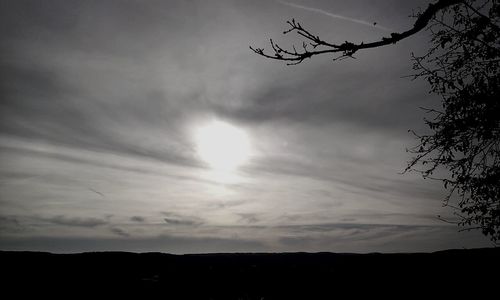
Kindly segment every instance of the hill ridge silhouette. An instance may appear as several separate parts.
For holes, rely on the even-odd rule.
[[[128,252],[90,252],[67,254],[55,254],[47,252],[13,251],[0,251],[2,264],[1,281],[7,290],[12,289],[18,294],[35,290],[42,294],[48,289],[50,298],[69,296],[64,290],[79,291],[79,293],[109,293],[115,295],[136,295],[145,298],[168,295],[174,299],[321,299],[333,292],[360,294],[402,289],[418,293],[442,293],[448,295],[456,289],[463,293],[469,291],[476,297],[483,292],[487,294],[487,288],[498,285],[498,276],[495,271],[500,269],[500,248],[478,248],[474,249],[452,249],[427,253],[369,253],[365,254],[321,252],[314,253],[302,252],[280,253],[236,253],[174,254],[155,252],[138,253]],[[457,285],[461,277],[467,284]]]

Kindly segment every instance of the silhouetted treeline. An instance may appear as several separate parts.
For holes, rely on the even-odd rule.
[[[500,249],[453,250],[431,253],[409,254],[350,254],[316,253],[248,254],[221,254],[177,255],[154,253],[103,252],[75,254],[54,254],[38,252],[0,252],[2,267],[1,285],[4,294],[14,293],[13,299],[19,299],[29,295],[52,299],[82,297],[115,299],[124,296],[142,299],[345,299],[345,295],[370,297],[397,294],[404,298],[417,296],[433,298],[437,295],[469,294],[476,298],[494,292],[499,283]]]

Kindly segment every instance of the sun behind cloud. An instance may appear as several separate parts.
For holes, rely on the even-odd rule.
[[[213,169],[217,171],[229,172],[234,170],[248,160],[250,153],[250,145],[247,133],[243,130],[225,122],[219,121],[213,121],[198,128],[195,133],[196,150],[199,157]]]

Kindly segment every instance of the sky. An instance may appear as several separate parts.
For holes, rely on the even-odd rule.
[[[391,30],[402,31],[412,26],[411,12],[427,7],[428,1],[368,0],[249,1],[239,0],[163,0],[47,1],[0,0],[0,250],[50,251],[57,253],[112,250],[141,252],[156,251],[174,253],[237,252],[414,252],[492,246],[480,232],[459,232],[457,226],[438,219],[437,215],[453,220],[453,210],[442,205],[446,192],[440,182],[424,179],[413,173],[401,174],[411,156],[404,150],[417,142],[408,131],[426,132],[421,107],[439,107],[439,98],[429,93],[426,82],[405,77],[412,74],[411,53],[424,54],[430,37],[426,31],[392,46],[357,53],[355,58],[333,62],[331,56],[316,57],[294,67],[255,55],[248,46],[268,48],[269,37],[287,46],[301,41],[294,34],[282,35],[288,19],[294,18],[325,39],[334,42],[375,40],[388,35]],[[246,154],[228,169],[208,159],[198,137],[216,124],[226,128],[235,135],[219,135],[220,131],[203,136],[216,158],[228,162],[244,140]]]

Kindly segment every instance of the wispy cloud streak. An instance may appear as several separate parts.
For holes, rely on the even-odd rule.
[[[278,3],[299,9],[301,9],[321,14],[337,19],[343,20],[363,25],[382,30],[388,32],[395,32],[395,30],[382,26],[379,25],[374,22],[370,22],[363,20],[348,17],[341,15],[336,14],[317,8],[309,7],[294,3],[284,1],[280,0],[276,0]]]

